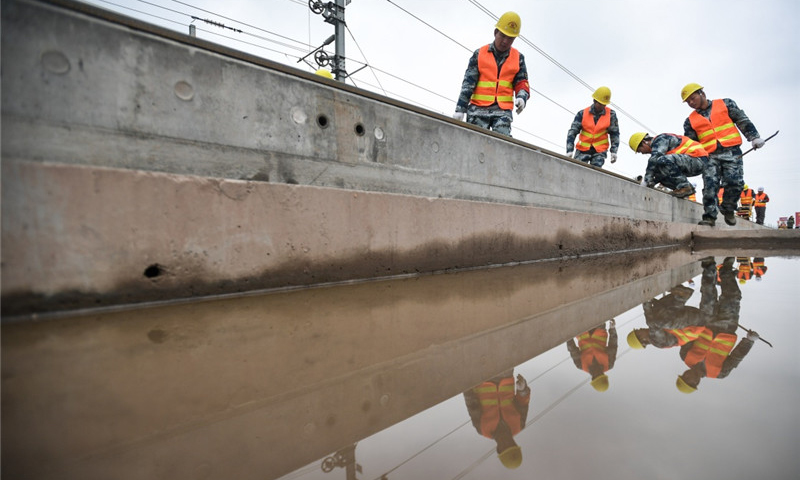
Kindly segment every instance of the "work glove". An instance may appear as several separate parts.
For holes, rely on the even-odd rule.
[[[452,116],[453,119],[460,121],[462,121],[462,122],[466,120],[466,112],[460,112],[456,111]]]
[[[610,163],[615,163],[617,159],[617,153],[612,153],[614,152],[610,153]]]
[[[516,383],[516,388],[517,392],[527,390],[527,382],[522,375],[518,374],[517,376]]]
[[[754,341],[758,339],[759,337],[759,335],[754,331],[749,331],[746,338],[749,340]]]
[[[520,97],[516,97],[514,104],[516,108],[516,114],[520,114],[525,107],[526,103],[524,99]]]
[[[757,139],[752,140],[751,145],[753,149],[758,149],[764,146],[765,142],[766,141],[760,138],[755,138]]]

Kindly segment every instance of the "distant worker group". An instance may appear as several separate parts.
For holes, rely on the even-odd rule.
[[[688,83],[681,91],[681,100],[694,110],[684,121],[683,135],[664,133],[652,136],[644,132],[633,133],[628,144],[634,152],[650,154],[642,184],[652,188],[660,184],[672,190],[672,194],[682,199],[694,195],[696,190],[688,178],[702,174],[703,184],[702,201],[704,211],[699,225],[715,226],[719,210],[728,225],[735,225],[744,183],[741,143],[743,134],[755,150],[766,144],[754,125],[734,101],[728,98],[709,100],[700,84]],[[469,61],[453,118],[506,135],[510,136],[514,107],[519,115],[531,96],[524,56],[511,45],[521,32],[521,19],[515,12],[505,12],[495,25],[493,42],[475,51]],[[577,113],[568,131],[566,153],[577,160],[601,168],[609,155],[611,164],[616,162],[620,134],[616,113],[608,106],[611,100],[611,88],[605,86],[595,89],[592,105]],[[768,196],[760,202],[751,194],[747,208],[747,219],[754,204],[763,225],[763,215]]]

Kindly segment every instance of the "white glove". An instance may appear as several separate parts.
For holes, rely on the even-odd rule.
[[[754,149],[758,149],[764,146],[765,142],[766,141],[760,138],[755,138],[751,143],[752,148]]]
[[[516,108],[516,114],[520,114],[523,109],[525,108],[526,104],[525,100],[524,99],[520,97],[516,97],[514,104]]]
[[[466,118],[466,112],[455,112],[452,116],[453,119],[464,122]]]
[[[516,389],[519,391],[528,389],[527,388],[527,382],[522,375],[518,374],[517,376],[516,383]]]
[[[752,331],[748,332],[748,333],[746,338],[753,341],[757,340],[759,337],[759,336],[756,332]]]
[[[617,159],[617,153],[610,153],[610,163],[615,163]]]

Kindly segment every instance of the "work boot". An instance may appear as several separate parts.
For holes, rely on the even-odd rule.
[[[698,221],[698,225],[705,226],[714,227],[715,225],[715,219],[707,217],[704,217],[699,223]]]
[[[734,212],[722,212],[724,216],[725,223],[731,226],[737,225],[736,224],[736,216]]]
[[[685,198],[695,193],[695,189],[690,185],[679,189],[673,190],[672,195],[678,198]]]

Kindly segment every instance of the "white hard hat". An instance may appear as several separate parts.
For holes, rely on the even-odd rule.
[[[764,191],[764,187],[758,187],[758,191],[761,192],[759,191]]]

